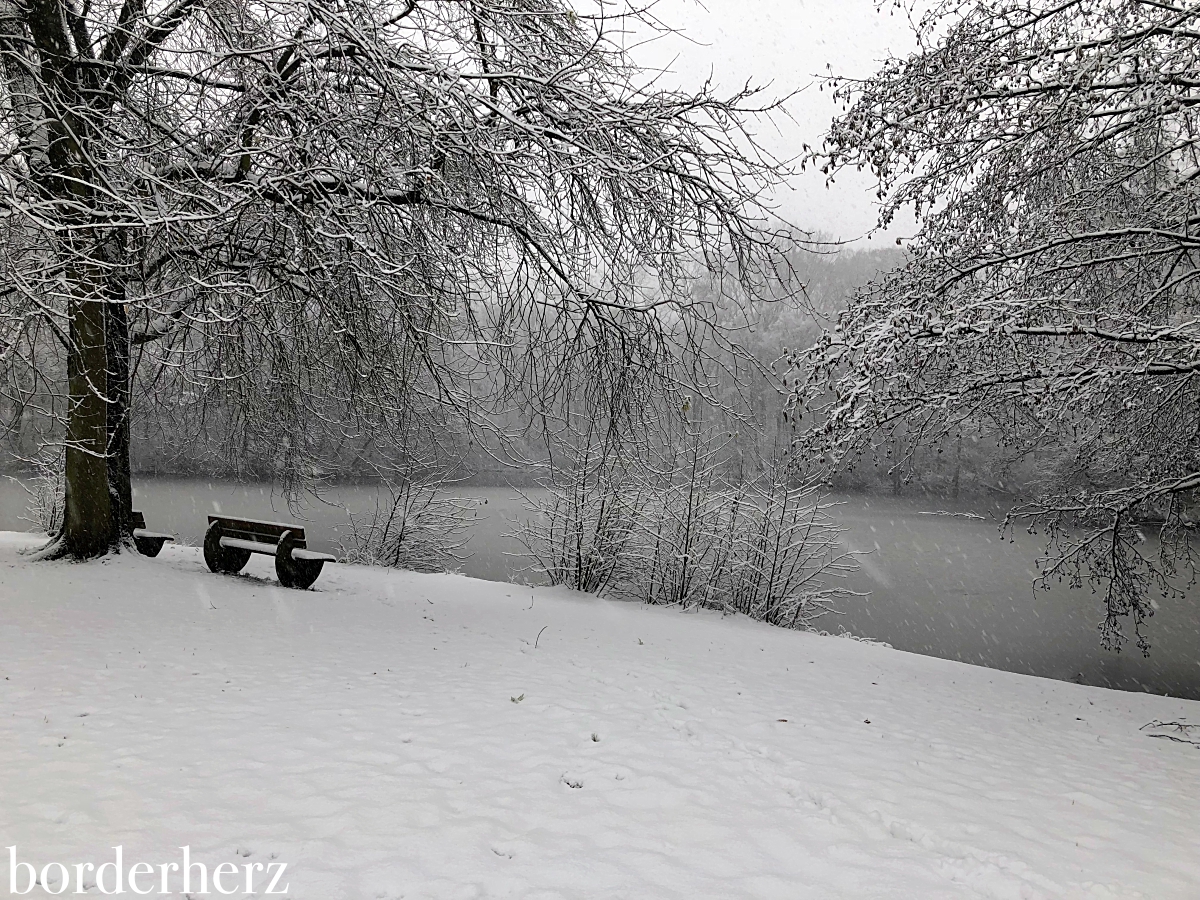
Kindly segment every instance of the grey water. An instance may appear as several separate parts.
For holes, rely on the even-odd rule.
[[[823,629],[885,641],[898,649],[1010,671],[1116,689],[1154,692],[1200,700],[1200,590],[1175,599],[1162,599],[1147,629],[1152,651],[1147,659],[1131,643],[1119,654],[1101,648],[1097,624],[1103,617],[1102,600],[1090,591],[1052,582],[1049,590],[1034,590],[1037,560],[1043,549],[1039,537],[1020,530],[1002,535],[994,506],[965,502],[947,514],[944,500],[848,496],[832,511],[844,526],[847,548],[861,552],[858,571],[848,577],[845,586],[864,595],[841,601],[838,614],[819,620]],[[135,480],[135,507],[143,510],[150,528],[176,534],[182,543],[200,545],[209,513],[298,521],[306,526],[310,547],[335,552],[350,539],[350,515],[369,516],[378,497],[375,487],[342,485],[293,507],[268,485],[160,477]],[[466,557],[458,569],[467,576],[500,581],[535,582],[513,533],[517,523],[531,516],[520,493],[512,488],[462,485],[455,495],[473,500]],[[18,481],[0,478],[0,530],[33,530],[26,513],[27,496]],[[962,516],[972,510],[983,518]]]

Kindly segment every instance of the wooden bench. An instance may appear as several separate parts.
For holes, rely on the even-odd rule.
[[[175,540],[174,535],[154,532],[147,530],[144,514],[137,510],[131,512],[132,518],[134,543],[139,553],[149,557],[157,556],[165,542]]]
[[[240,571],[254,553],[274,556],[277,575],[281,584],[287,587],[306,589],[314,583],[326,562],[336,562],[336,558],[329,554],[307,550],[304,527],[293,524],[245,519],[210,514],[204,544],[204,559],[212,572],[233,574]]]

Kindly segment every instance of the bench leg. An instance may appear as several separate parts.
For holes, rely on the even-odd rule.
[[[151,538],[134,536],[134,541],[136,548],[140,554],[149,557],[156,557],[160,552],[165,542],[166,538]]]
[[[299,560],[292,558],[291,551],[300,544],[291,531],[287,531],[281,537],[277,546],[275,557],[275,564],[277,575],[281,584],[288,588],[307,589],[316,581],[322,570],[324,562],[320,560]]]
[[[212,522],[206,532],[203,551],[205,562],[213,573],[236,574],[248,563],[251,555],[250,551],[233,548],[223,547],[219,544],[222,533],[219,522]]]

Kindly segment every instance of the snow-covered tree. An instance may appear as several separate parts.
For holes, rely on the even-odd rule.
[[[890,59],[868,80],[832,82],[845,107],[820,149],[806,159],[832,175],[849,168],[868,169],[878,180],[882,225],[915,212],[920,225],[907,266],[864,291],[803,362],[812,369],[796,390],[797,412],[807,418],[799,433],[809,450],[848,465],[889,445],[889,435],[903,434],[905,446],[952,441],[965,424],[984,425],[1014,453],[1035,453],[1040,477],[1036,499],[1014,510],[1014,516],[1050,535],[1044,577],[1090,584],[1105,596],[1104,640],[1120,646],[1122,617],[1131,616],[1140,644],[1155,592],[1172,590],[1180,565],[1191,565],[1196,489],[1200,487],[1200,85],[1200,5],[1190,0],[959,0],[934,3],[917,21],[919,49],[908,57]]]
[[[0,0],[0,50],[4,89],[0,111],[0,261],[6,281],[0,301],[0,350],[7,409],[18,419],[32,404],[64,421],[66,520],[48,554],[96,555],[129,533],[129,420],[131,400],[216,410],[230,439],[275,450],[287,470],[310,462],[313,448],[401,447],[415,420],[435,425],[446,410],[472,419],[481,390],[547,396],[563,360],[617,334],[626,339],[627,360],[637,360],[682,323],[712,321],[689,300],[688,276],[698,258],[752,286],[771,275],[772,239],[758,196],[781,172],[742,129],[747,116],[762,111],[752,89],[727,98],[662,89],[633,63],[625,45],[662,27],[648,9],[548,0]]]

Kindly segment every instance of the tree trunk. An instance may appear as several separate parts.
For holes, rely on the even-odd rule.
[[[68,352],[68,383],[69,395],[65,475],[65,518],[57,549],[60,554],[81,557],[101,556],[109,549],[112,533],[112,502],[109,490],[108,467],[108,367],[106,337],[106,304],[92,291],[84,291],[82,299],[71,299],[68,304],[70,323],[70,346]]]
[[[106,337],[108,370],[107,473],[112,506],[110,543],[115,546],[130,543],[133,529],[130,448],[130,348],[127,309],[124,303],[110,301],[107,305]]]
[[[0,51],[8,106],[38,200],[60,217],[51,229],[65,267],[69,329],[67,356],[68,394],[65,473],[65,510],[62,531],[42,555],[88,557],[101,555],[131,534],[131,494],[129,476],[129,335],[124,299],[124,246],[122,233],[104,230],[106,216],[95,217],[93,212],[104,200],[94,162],[101,157],[90,146],[92,102],[101,82],[93,48],[84,15],[59,0],[0,0]]]

